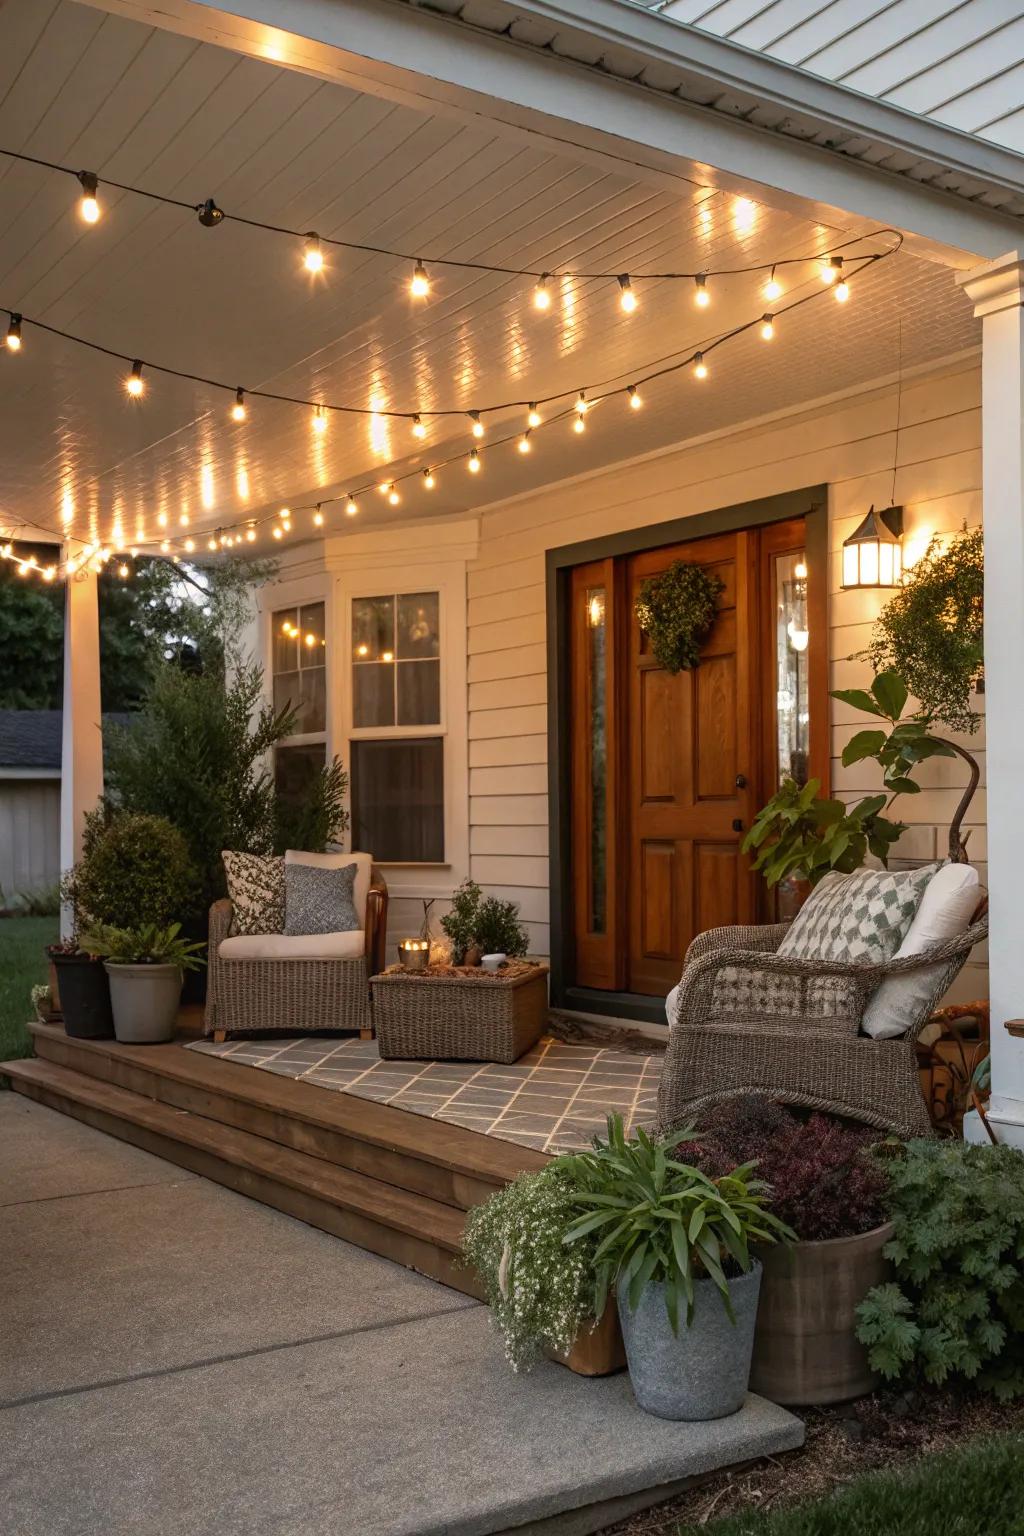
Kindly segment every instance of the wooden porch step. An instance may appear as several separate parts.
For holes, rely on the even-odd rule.
[[[319,1228],[470,1295],[480,1295],[475,1277],[458,1262],[465,1216],[454,1207],[211,1118],[160,1101],[49,1060],[38,1058],[0,1063],[0,1071],[17,1092]]]
[[[37,1057],[174,1108],[195,1114],[462,1211],[471,1208],[520,1173],[544,1167],[547,1155],[460,1127],[183,1048],[181,1044],[131,1046],[113,1042],[72,1039],[57,1025],[31,1025]]]

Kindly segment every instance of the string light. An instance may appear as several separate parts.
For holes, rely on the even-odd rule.
[[[532,449],[532,445],[530,441],[530,431],[528,430],[522,434],[518,441],[517,447],[520,454],[528,454]]]
[[[708,376],[709,370],[703,359],[703,353],[697,352],[694,357],[693,364],[693,372],[695,377],[699,380],[705,380]]]
[[[763,297],[770,302],[774,302],[781,298],[784,291],[781,285],[776,278],[776,267],[773,265],[768,279],[763,288]]]
[[[141,398],[144,392],[145,386],[142,376],[142,362],[137,359],[132,364],[131,373],[125,381],[125,387],[128,394],[133,398]]]
[[[845,303],[849,300],[850,294],[850,290],[849,285],[845,278],[841,278],[834,288],[834,293],[836,301],[840,303]]]
[[[700,273],[695,276],[695,303],[698,308],[708,308],[711,301],[707,285],[707,277],[705,273]]]
[[[418,259],[415,265],[413,276],[410,282],[410,293],[417,298],[424,298],[428,296],[430,291],[430,280],[422,261]]]
[[[13,352],[20,351],[22,344],[22,316],[18,313],[11,313],[6,338],[6,344],[8,349]]]
[[[42,570],[42,575],[45,582],[52,582],[55,578],[57,574],[57,567],[51,564],[47,566]]]
[[[642,406],[643,402],[636,385],[631,384],[627,387],[627,391],[630,407],[634,410],[639,410]]]
[[[529,428],[534,429],[542,426],[542,418],[537,408],[536,403],[531,403],[529,407],[528,415],[527,419]]]
[[[760,336],[766,341],[772,340],[774,336],[774,317],[770,314],[766,313],[762,318],[762,323],[760,329]]]
[[[82,196],[79,203],[79,214],[85,223],[94,224],[98,222],[101,212],[97,194],[98,190],[98,179],[96,175],[90,172],[82,171],[77,174],[82,188]]]
[[[820,273],[822,282],[827,285],[832,285],[842,273],[843,267],[843,259],[840,255],[823,259],[821,264]]]
[[[475,448],[470,451],[468,462],[468,468],[471,473],[479,473],[481,466],[479,451]]]
[[[272,535],[275,540],[281,540],[283,536],[282,530],[279,525],[275,525],[272,530]],[[211,545],[211,547],[215,547],[215,545]]]
[[[279,519],[285,521],[289,519],[290,515],[290,508],[286,506],[280,509],[278,515]]]
[[[485,430],[479,410],[472,410],[467,413],[472,424],[471,427],[472,434],[475,438],[480,439],[484,436]]]
[[[130,574],[129,567],[126,563],[122,562],[118,568],[118,575],[123,579],[127,578]]]
[[[586,430],[586,421],[584,415],[580,414],[576,414],[573,426],[574,433],[583,434]]]
[[[432,490],[435,486],[435,477],[431,469],[425,468],[422,472],[422,476],[424,485],[427,490]]]
[[[577,415],[581,418],[586,414],[589,408],[589,404],[586,398],[585,391],[580,390],[575,403],[575,408]]]
[[[351,494],[347,497],[345,510],[347,515],[351,517],[356,515],[358,511],[358,506],[354,497]]]
[[[391,506],[398,506],[401,501],[401,497],[396,485],[392,483],[389,489],[388,496],[388,501]]]
[[[184,542],[184,547],[187,553],[193,552],[195,548],[195,542],[190,536]]]
[[[551,307],[552,299],[550,288],[550,274],[543,273],[537,281],[534,290],[533,299],[534,307],[541,311],[546,311]]]
[[[618,276],[618,283],[620,291],[620,308],[627,313],[633,313],[638,307],[637,297],[632,288],[628,273]]]
[[[324,523],[324,517],[320,503],[318,503],[314,512],[312,521],[315,527],[322,527]]]
[[[246,407],[244,401],[244,388],[238,387],[236,391],[235,402],[231,410],[231,417],[236,422],[243,422],[246,418]]]
[[[325,264],[319,236],[315,232],[311,232],[305,238],[303,259],[305,268],[312,273],[322,273]]]
[[[312,427],[315,433],[322,435],[326,432],[327,426],[327,417],[322,406],[318,405],[314,409],[312,420]]]
[[[427,429],[418,413],[413,417],[412,430],[413,436],[421,440],[427,436]]]
[[[212,537],[208,540],[207,547],[211,552],[215,552],[218,547],[217,538]],[[275,536],[280,538],[280,530],[275,529]]]
[[[246,541],[252,543],[256,541],[257,536],[256,529],[250,526],[246,533]],[[188,540],[186,543],[186,549],[188,546]]]

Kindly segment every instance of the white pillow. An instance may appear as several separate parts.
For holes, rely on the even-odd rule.
[[[681,983],[677,983],[667,996],[665,1006],[666,1017],[668,1025],[670,1026],[675,1025],[678,1006],[678,1000]]]
[[[894,957],[900,959],[923,952],[964,932],[982,896],[977,871],[967,864],[947,863],[940,868],[926,887],[911,925]],[[925,1005],[945,964],[937,963],[903,975],[885,978],[869,1002],[862,1021],[863,1032],[875,1039],[895,1038],[905,1033]]]
[[[367,899],[371,878],[373,859],[369,853],[327,853],[321,854],[295,850],[285,850],[285,864],[295,864],[323,868],[337,868],[356,863],[356,872],[353,889],[353,902],[361,924],[365,924]]]

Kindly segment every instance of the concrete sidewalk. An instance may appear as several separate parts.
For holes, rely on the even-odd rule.
[[[179,1536],[199,1531],[254,1536],[480,1536],[513,1528],[580,1533],[593,1530],[653,1488],[666,1498],[679,1480],[699,1471],[798,1445],[803,1427],[791,1414],[753,1398],[739,1416],[707,1426],[669,1425],[637,1411],[625,1375],[589,1382],[549,1364],[522,1378],[509,1373],[486,1310],[465,1297],[12,1094],[0,1094],[0,1527],[23,1536]]]

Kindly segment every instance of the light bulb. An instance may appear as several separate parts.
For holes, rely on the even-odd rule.
[[[474,448],[471,450],[468,461],[468,468],[471,473],[478,473],[481,467],[481,463],[478,450]]]
[[[327,426],[327,417],[322,406],[315,407],[312,419],[312,427],[315,433],[322,435],[326,432]]]
[[[422,439],[426,437],[427,433],[427,429],[421,419],[420,415],[418,413],[413,417],[412,430],[413,435],[418,439]]]
[[[44,581],[51,582],[55,579],[57,572],[55,565],[50,565],[42,569],[42,574]]]
[[[6,344],[8,349],[13,352],[20,351],[22,344],[22,316],[17,313],[11,313],[6,338]]]
[[[290,520],[286,519],[281,524],[282,529],[287,533],[291,531],[292,524],[291,524]]]
[[[573,424],[574,431],[578,434],[584,433],[586,429],[586,422],[584,416],[578,414]]]
[[[162,511],[157,515],[156,521],[158,526],[162,528],[166,527],[168,522],[168,516],[166,512]]]
[[[774,317],[770,314],[765,314],[762,318],[762,322],[760,332],[762,339],[769,341],[774,337]]]
[[[519,438],[517,446],[518,450],[521,454],[528,454],[532,448],[530,441],[530,433],[528,430]]]
[[[480,412],[476,410],[471,410],[468,414],[472,424],[471,428],[472,434],[475,438],[480,439],[484,436],[485,428],[480,416]]]
[[[161,553],[166,554],[170,551],[170,543],[166,540],[162,540],[159,547]]]
[[[121,563],[118,568],[118,575],[123,579],[127,578],[129,574],[129,566],[125,563]]]
[[[142,376],[142,362],[136,359],[132,365],[131,373],[125,382],[126,391],[132,398],[140,398],[144,392],[145,386]]]
[[[533,429],[539,427],[542,423],[542,418],[535,403],[530,404],[527,421],[529,428]]]
[[[314,232],[310,232],[305,238],[303,262],[307,270],[312,273],[318,273],[322,271],[325,263],[319,236]]]
[[[632,313],[637,309],[638,305],[637,297],[631,286],[630,277],[626,274],[618,276],[618,283],[620,291],[620,308],[627,313]]]
[[[185,550],[190,553],[194,551],[195,545],[194,540],[190,537],[185,540],[184,545]]]
[[[775,277],[775,267],[773,266],[771,270],[771,274],[764,286],[763,291],[763,295],[766,300],[773,302],[782,297],[783,291],[782,287]]]
[[[435,485],[435,478],[433,473],[428,467],[422,471],[422,476],[425,488],[429,490],[433,489]]]
[[[700,380],[707,379],[709,370],[703,360],[703,354],[699,352],[695,354],[693,372],[695,377]]]
[[[315,634],[310,632],[305,635],[304,642],[307,648],[313,648],[316,644],[317,638]]]
[[[287,520],[290,516],[290,508],[286,506],[280,509],[278,515],[280,519]]]
[[[581,390],[578,395],[575,405],[575,409],[578,415],[582,418],[587,412],[590,407],[585,395],[585,391]]]
[[[216,551],[218,547],[218,543],[216,538],[212,537],[208,540],[207,547],[211,552]]]
[[[236,422],[243,422],[246,418],[246,407],[244,401],[244,391],[240,386],[236,391],[235,402],[231,410],[231,417]]]
[[[796,565],[794,569],[794,577],[798,580],[806,580],[808,573],[808,569],[805,562],[801,560]]]
[[[313,516],[313,522],[314,526],[319,527],[323,526],[324,522],[324,517],[319,504],[318,504]]]
[[[704,308],[708,307],[711,301],[705,274],[697,274],[695,278],[695,303],[697,307]]]
[[[641,409],[643,403],[642,398],[639,393],[636,385],[628,385],[627,390],[630,407],[635,410]]]
[[[421,260],[417,260],[412,278],[410,282],[410,291],[413,296],[419,298],[427,297],[430,290],[430,281],[426,270]]]
[[[534,288],[533,303],[538,310],[545,311],[550,308],[552,300],[550,288],[550,275],[545,273],[538,280]]]
[[[388,501],[391,506],[399,506],[401,498],[396,486],[392,483],[388,495]]]
[[[820,270],[821,280],[827,285],[832,285],[842,273],[843,261],[842,257],[832,257],[830,258],[823,258]]]
[[[94,224],[99,220],[101,211],[97,196],[98,186],[98,180],[95,174],[83,171],[77,174],[83,193],[79,203],[79,213],[84,222]]]
[[[247,531],[246,536],[246,540],[251,543],[256,541],[257,534],[255,528],[250,527]]]
[[[275,525],[271,532],[274,539],[279,540],[283,537],[282,530],[280,526]],[[210,547],[216,547],[214,545]]]
[[[849,300],[850,294],[850,289],[846,279],[841,279],[835,286],[834,292],[837,302],[841,303],[845,303]]]
[[[351,517],[356,515],[358,511],[358,504],[351,495],[347,498],[345,510],[347,515]]]

